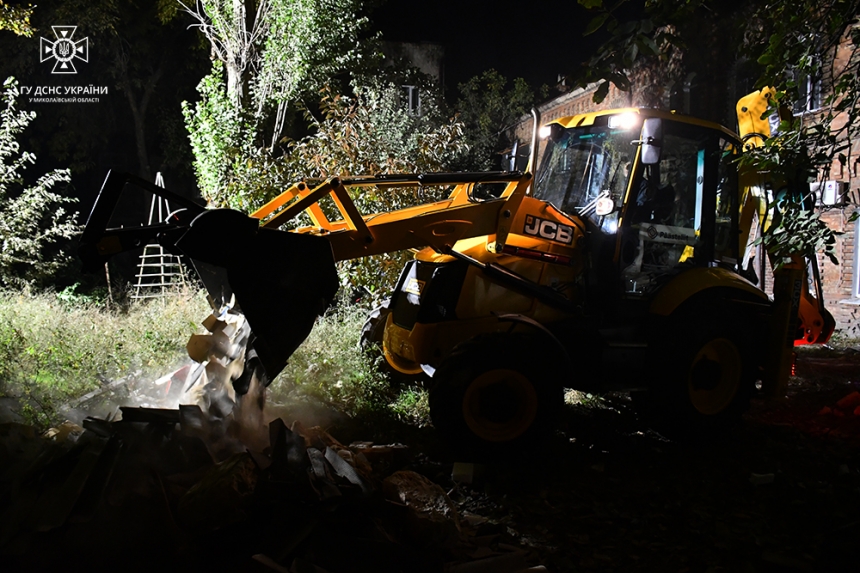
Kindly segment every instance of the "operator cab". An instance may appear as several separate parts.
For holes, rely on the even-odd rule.
[[[684,268],[694,266],[736,268],[738,256],[737,206],[738,194],[736,170],[732,162],[732,151],[738,148],[735,138],[721,126],[653,110],[624,110],[607,114],[590,114],[557,120],[545,127],[546,146],[535,183],[534,197],[552,204],[570,216],[578,218],[587,230],[592,266],[588,281],[592,291],[606,296],[608,291],[628,297],[641,298],[652,294]]]

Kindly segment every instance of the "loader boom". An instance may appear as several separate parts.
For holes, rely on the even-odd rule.
[[[510,223],[529,187],[531,174],[500,172],[496,173],[452,173],[414,174],[359,178],[331,178],[312,188],[303,182],[292,187],[253,213],[251,217],[261,219],[261,228],[276,229],[294,219],[304,210],[312,220],[315,226],[296,229],[298,233],[325,236],[331,244],[336,261],[356,258],[412,248],[430,247],[439,252],[447,252],[461,239],[484,235],[495,235],[496,249],[502,249],[510,229]],[[449,197],[445,200],[378,214],[361,215],[349,193],[350,189],[374,186],[380,189],[409,186],[441,186],[455,186]],[[473,198],[471,192],[475,184],[506,183],[506,188],[497,200],[478,200]],[[318,202],[326,196],[331,196],[341,218],[330,222]]]

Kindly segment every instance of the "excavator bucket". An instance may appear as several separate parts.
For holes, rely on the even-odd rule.
[[[185,198],[131,175],[109,173],[90,215],[78,249],[86,270],[97,270],[113,255],[156,241],[175,254],[185,256],[191,260],[212,300],[222,304],[235,298],[235,310],[241,310],[252,330],[245,356],[245,369],[263,367],[263,383],[267,384],[285,367],[288,359],[309,334],[317,317],[329,306],[339,286],[331,247],[326,238],[258,227],[259,221],[240,212],[227,209],[209,210]],[[122,193],[131,186],[154,193],[180,207],[157,225],[134,227],[108,228],[108,223]],[[246,390],[233,382],[238,392]]]

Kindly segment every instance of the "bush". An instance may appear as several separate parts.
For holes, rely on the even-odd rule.
[[[35,117],[36,113],[16,110],[17,83],[12,77],[4,81],[2,97],[3,105],[0,109],[0,286],[19,286],[50,283],[51,279],[68,264],[70,257],[62,251],[70,239],[78,233],[79,228],[74,221],[77,214],[66,211],[64,206],[77,201],[53,191],[53,187],[70,182],[69,170],[53,170],[37,178],[33,184],[26,184],[22,172],[37,159],[33,154],[21,150],[16,139]]]

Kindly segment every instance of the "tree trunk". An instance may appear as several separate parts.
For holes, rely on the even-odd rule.
[[[126,93],[134,121],[134,127],[139,167],[138,175],[142,178],[148,180],[152,180],[152,173],[149,163],[148,152],[146,144],[146,116],[149,102],[157,84],[163,74],[165,61],[163,56],[158,66],[152,73],[146,83],[138,102],[135,97],[134,91],[127,76],[122,83],[123,89]]]
[[[241,107],[248,103],[249,93],[249,85],[248,62],[252,57],[254,46],[248,43],[248,39],[253,35],[255,24],[256,11],[255,0],[233,0],[233,19],[236,30],[236,36],[233,51],[228,48],[225,65],[227,74],[228,95],[237,106]]]

